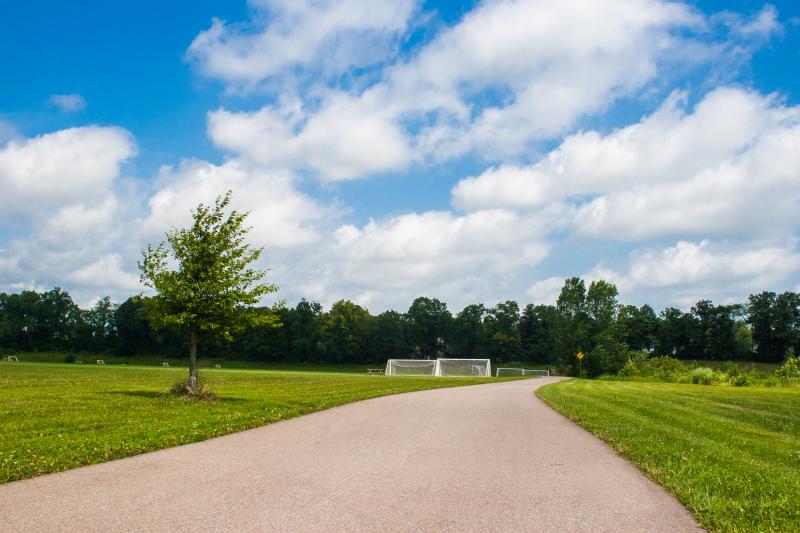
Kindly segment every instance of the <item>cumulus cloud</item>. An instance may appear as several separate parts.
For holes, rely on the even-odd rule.
[[[78,284],[83,287],[91,287],[105,292],[110,288],[134,292],[140,289],[139,277],[123,267],[120,255],[116,254],[109,254],[101,257],[95,261],[72,272],[68,277],[70,281]]]
[[[533,284],[527,289],[526,294],[535,304],[555,305],[561,290],[564,284],[565,278],[557,276],[552,276],[538,281]]]
[[[784,241],[769,242],[736,243],[705,240],[699,242],[679,241],[675,245],[661,248],[647,248],[633,252],[628,259],[626,267],[615,269],[599,264],[585,276],[589,279],[604,279],[614,281],[625,294],[646,301],[654,296],[661,301],[670,301],[686,308],[702,298],[714,297],[721,300],[736,301],[749,291],[779,288],[785,285],[793,274],[800,270],[800,253],[797,249],[795,238]]]
[[[134,141],[128,132],[120,128],[89,126],[62,130],[30,138],[16,138],[0,149],[0,214],[9,230],[0,235],[3,250],[0,254],[0,286],[12,288],[16,284],[23,283],[34,286],[69,285],[73,288],[105,286],[109,292],[116,295],[134,289],[132,274],[125,274],[119,265],[119,256],[110,249],[119,247],[131,206],[120,200],[117,190],[120,186],[120,167],[137,152]]]
[[[86,101],[80,94],[74,93],[69,94],[54,94],[49,97],[49,103],[66,113],[71,113],[83,110],[86,106]]]
[[[401,308],[411,303],[409,298],[424,294],[443,297],[453,306],[497,298],[499,293],[512,295],[520,278],[546,258],[549,252],[549,244],[539,236],[548,233],[550,223],[543,218],[523,217],[513,211],[493,210],[460,216],[444,211],[412,213],[371,221],[362,227],[343,225],[334,232],[334,242],[327,255],[333,260],[332,273],[325,278],[334,284],[324,290],[339,297],[366,293],[380,306],[392,305]]]
[[[400,58],[384,68],[379,81],[364,88],[318,87],[305,97],[269,105],[255,112],[216,111],[209,116],[210,134],[220,147],[269,163],[289,163],[314,170],[324,179],[352,179],[384,171],[405,169],[411,162],[429,160],[444,161],[473,151],[493,160],[523,154],[534,141],[553,138],[585,115],[601,111],[616,99],[641,89],[675,58],[689,64],[689,55],[700,57],[701,42],[688,40],[686,34],[703,29],[704,17],[685,5],[654,0],[602,0],[587,8],[583,1],[537,2],[520,0],[482,3],[459,22],[440,33],[408,58]]]
[[[297,190],[290,174],[270,173],[251,168],[239,161],[233,160],[220,166],[204,161],[186,160],[178,168],[162,167],[156,182],[157,189],[149,199],[147,215],[137,223],[141,230],[141,237],[152,241],[158,239],[171,228],[184,226],[190,222],[191,212],[199,203],[211,204],[216,197],[223,195],[229,190],[234,191],[233,208],[250,213],[248,222],[253,228],[250,234],[251,240],[256,245],[271,248],[291,248],[315,242],[321,238],[315,227],[316,222],[334,214],[335,209],[318,205],[314,200]]]
[[[249,23],[231,25],[219,20],[214,20],[210,29],[199,34],[189,47],[188,56],[206,75],[234,84],[253,85],[265,79],[301,68],[312,68],[323,73],[337,74],[351,67],[363,67],[381,61],[395,50],[399,36],[405,32],[416,5],[415,0],[328,0],[320,1],[298,0],[251,0],[254,17]]]
[[[639,122],[605,135],[592,131],[569,135],[560,146],[533,166],[504,165],[459,182],[453,190],[454,204],[468,211],[493,207],[535,209],[552,202],[571,202],[577,209],[573,230],[583,235],[637,240],[660,236],[703,235],[738,236],[781,233],[790,235],[797,226],[794,215],[800,194],[796,186],[800,171],[800,107],[787,107],[777,98],[738,88],[719,88],[706,95],[693,109],[688,110],[686,93],[674,93],[658,111]]]
[[[392,116],[387,110],[371,104],[364,99],[356,99],[343,95],[337,95],[322,112],[310,115],[295,107],[287,106],[280,109],[266,107],[254,113],[232,113],[222,109],[208,114],[208,128],[210,137],[219,146],[243,156],[254,162],[271,167],[308,168],[323,180],[346,180],[404,167],[410,162],[411,152],[404,134],[392,121]]]
[[[83,202],[105,197],[115,178],[119,176],[121,164],[135,154],[136,149],[131,135],[125,130],[114,127],[90,126],[63,130],[27,139],[10,141],[0,149],[0,187],[3,191],[0,201],[0,217],[32,213],[38,209],[57,207],[77,202]]]

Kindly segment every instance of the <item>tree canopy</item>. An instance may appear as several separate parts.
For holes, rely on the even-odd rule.
[[[196,360],[198,340],[220,337],[228,341],[232,340],[232,334],[250,327],[276,325],[274,314],[254,311],[250,308],[266,295],[278,291],[275,285],[262,282],[267,273],[252,266],[261,256],[263,249],[251,247],[245,240],[249,229],[243,225],[248,215],[234,210],[226,215],[231,199],[231,191],[223,197],[218,197],[212,207],[201,204],[192,212],[193,223],[189,228],[172,230],[166,234],[166,239],[156,247],[148,246],[139,265],[142,284],[155,290],[155,295],[147,300],[149,318],[155,327],[171,329],[186,336],[189,344],[190,370],[188,386],[194,389],[197,385],[197,369]]]

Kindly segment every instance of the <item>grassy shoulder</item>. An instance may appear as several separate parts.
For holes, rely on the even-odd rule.
[[[499,381],[504,378],[403,378],[329,372],[208,369],[201,372],[201,380],[209,384],[221,400],[215,403],[197,402],[164,395],[173,383],[186,377],[184,368],[150,368],[131,366],[72,365],[39,363],[0,363],[0,484],[201,440],[256,427],[354,401],[397,393]]]
[[[735,387],[611,381],[567,380],[540,388],[536,394],[546,403],[602,438],[654,480],[675,494],[681,502],[694,512],[703,526],[714,531],[787,531],[800,529],[800,388]]]

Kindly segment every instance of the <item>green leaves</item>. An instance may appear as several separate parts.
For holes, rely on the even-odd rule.
[[[249,229],[244,225],[247,215],[234,210],[225,215],[232,199],[230,190],[225,196],[217,198],[212,206],[200,205],[192,212],[193,222],[189,228],[171,230],[166,235],[166,240],[154,248],[148,245],[139,264],[141,283],[156,290],[156,295],[147,301],[150,319],[156,327],[166,327],[184,333],[194,331],[201,337],[207,338],[217,336],[230,340],[232,334],[250,327],[278,325],[275,313],[256,312],[249,309],[266,295],[277,291],[277,286],[262,281],[267,273],[252,266],[261,256],[263,248],[252,248],[245,240]]]

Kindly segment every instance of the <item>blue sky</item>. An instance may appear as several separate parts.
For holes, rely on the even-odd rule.
[[[140,291],[135,267],[140,249],[187,220],[189,208],[233,188],[237,206],[252,212],[253,243],[267,247],[265,262],[289,303],[303,296],[329,303],[347,297],[377,311],[391,307],[403,310],[416,295],[439,296],[455,310],[472,301],[551,303],[564,276],[604,277],[618,283],[624,302],[687,307],[702,296],[729,303],[761,289],[797,290],[800,283],[796,217],[800,192],[800,9],[795,2],[601,0],[588,9],[578,1],[435,2],[346,0],[341,2],[142,2],[127,4],[86,0],[78,2],[7,2],[0,5],[0,45],[3,51],[0,86],[0,291],[64,286],[84,305],[107,293],[118,300]]]

